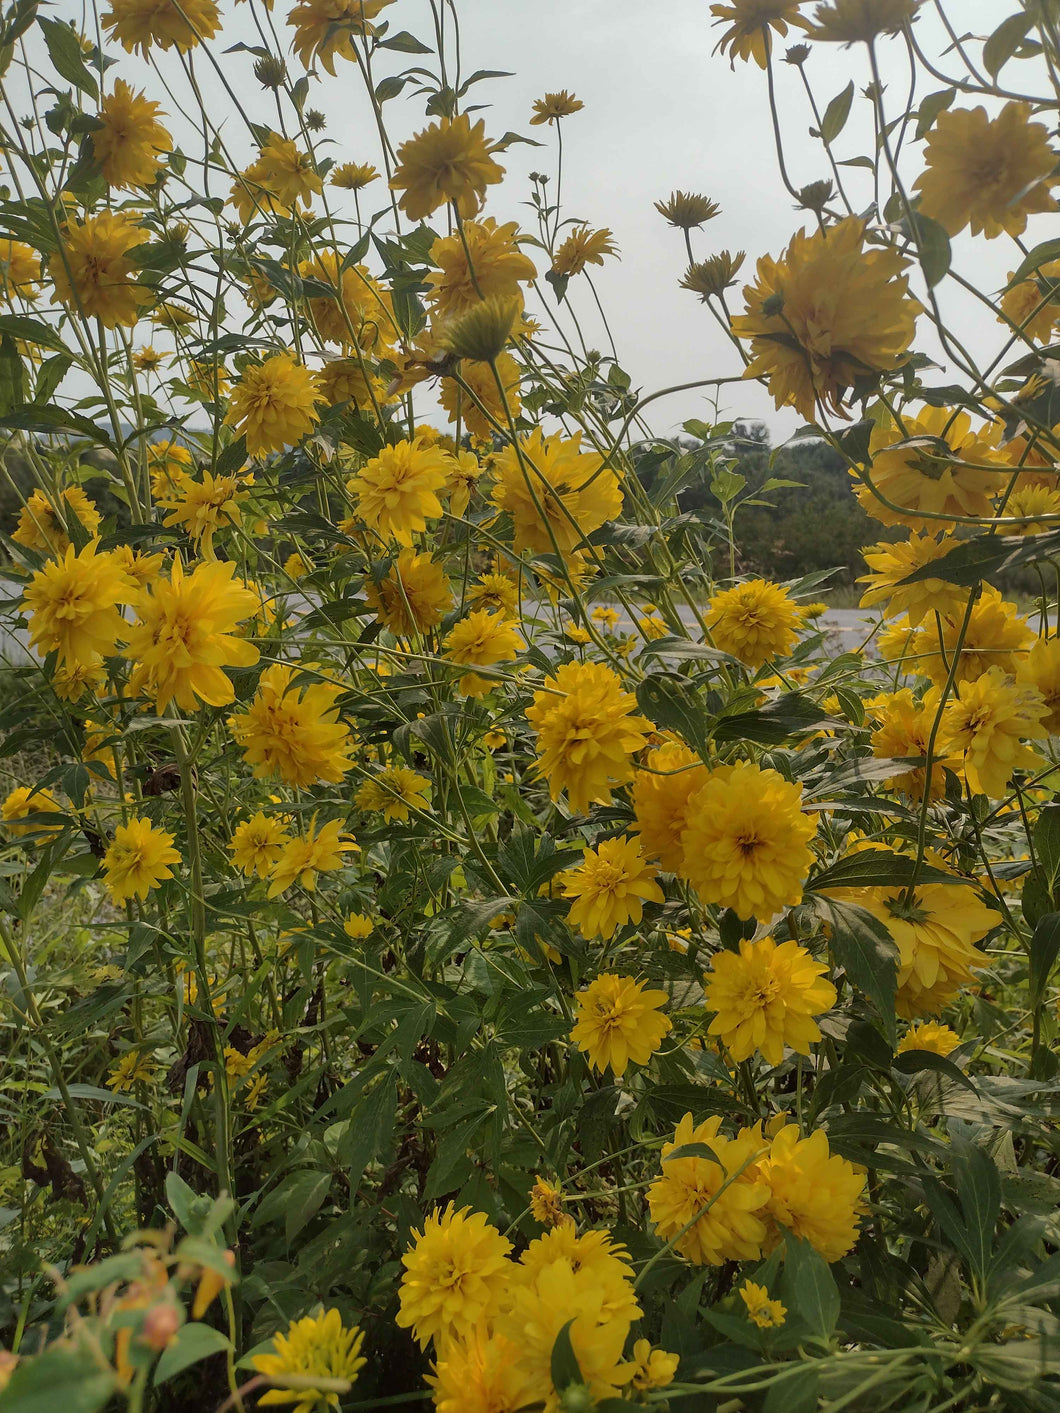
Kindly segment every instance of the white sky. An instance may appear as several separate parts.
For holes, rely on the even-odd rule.
[[[708,0],[532,0],[459,0],[465,76],[477,68],[516,70],[514,77],[479,83],[466,100],[490,105],[483,112],[491,137],[510,129],[546,142],[542,149],[516,145],[504,157],[508,178],[492,196],[485,213],[534,227],[527,207],[530,170],[555,172],[555,130],[528,126],[532,99],[565,87],[582,99],[586,108],[565,121],[564,201],[566,214],[612,230],[623,257],[593,274],[625,367],[642,390],[739,372],[736,353],[695,296],[677,286],[687,262],[680,233],[667,226],[652,205],[675,188],[703,192],[721,204],[722,214],[692,238],[697,258],[723,248],[747,251],[746,276],[760,254],[778,253],[811,216],[794,210],[777,173],[764,73],[755,66],[711,54],[721,31],[711,23]],[[355,68],[340,60],[337,78],[313,85],[309,102],[329,117],[319,154],[381,163],[372,115]],[[807,69],[820,109],[853,78],[857,89],[851,119],[835,147],[840,159],[872,152],[871,106],[860,94],[870,78],[866,48],[816,44]],[[796,70],[779,64],[778,95],[790,175],[795,186],[829,175],[825,153],[807,134],[812,118]],[[955,263],[983,289],[996,290],[1021,257],[1011,241],[962,238],[955,244]],[[722,389],[722,415],[763,416],[778,439],[799,424],[793,413],[775,411],[769,395],[753,384]],[[943,287],[943,300],[963,334],[979,351],[1001,346],[1001,326],[964,296]],[[276,125],[272,100],[253,79],[251,55],[221,56],[224,75],[254,119]],[[962,30],[986,36],[1013,10],[1012,0],[950,0],[949,11]],[[909,80],[904,43],[892,39],[880,45],[889,116],[906,106]],[[685,392],[655,406],[651,420],[660,431],[672,429],[688,416],[712,418],[708,396]],[[399,0],[384,12],[393,32],[404,29],[429,39],[432,21],[426,0]],[[230,43],[258,43],[248,4],[223,4],[225,30],[212,47],[218,56]],[[398,137],[424,126],[423,98],[405,94],[386,104],[388,125]],[[172,118],[173,108],[145,60],[123,54],[115,72],[160,99]],[[591,344],[607,347],[589,293],[576,278],[569,291]],[[194,65],[216,122],[232,107],[202,55]],[[922,45],[932,56],[942,54],[945,36],[929,2],[917,25]],[[240,118],[229,116],[223,130],[237,160],[248,161],[252,143]],[[1037,66],[1014,60],[1002,75],[1012,86],[1038,88]],[[1029,244],[1060,233],[1056,216],[1034,217],[1027,235]],[[868,204],[867,173],[847,168],[854,207]],[[431,60],[389,53],[375,76]],[[52,13],[86,22],[80,5],[62,0]],[[173,78],[175,93],[186,92],[183,76],[163,55],[163,72]],[[384,202],[379,182],[363,193],[369,213]],[[287,0],[277,0],[275,23],[284,43]],[[920,170],[919,145],[909,149],[908,180]],[[928,74],[914,101],[943,86]],[[738,288],[730,293],[735,310],[743,307]],[[940,62],[944,71],[958,73],[949,56]],[[290,58],[292,76],[301,74],[299,61]]]

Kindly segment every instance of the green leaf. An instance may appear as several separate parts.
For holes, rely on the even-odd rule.
[[[721,1166],[715,1152],[709,1145],[699,1142],[695,1142],[681,1145],[673,1151],[666,1154],[661,1162],[667,1162],[683,1158],[704,1158]]]
[[[689,744],[705,752],[708,733],[703,703],[691,682],[677,674],[665,673],[653,673],[642,680],[636,690],[637,701],[641,711],[660,728],[677,731]]]
[[[911,217],[920,263],[928,286],[933,287],[944,277],[950,268],[952,256],[949,236],[942,224],[918,212]]]
[[[7,413],[21,406],[25,401],[25,369],[14,339],[10,334],[4,333],[0,339],[0,413]]]
[[[828,103],[822,119],[820,132],[822,140],[828,144],[832,143],[841,133],[848,119],[854,94],[854,83],[852,79],[846,87]]]
[[[0,333],[8,334],[17,339],[59,352],[66,352],[65,346],[61,338],[51,326],[28,316],[12,314],[0,315]]]
[[[432,49],[424,44],[408,31],[402,31],[379,42],[379,47],[405,53],[416,54],[432,54]]]
[[[934,124],[939,114],[951,106],[956,96],[956,88],[950,87],[925,96],[921,102],[918,110],[916,130],[916,139],[922,139]]]
[[[1032,15],[1025,13],[1008,16],[990,36],[984,44],[982,54],[984,65],[992,77],[996,78],[1002,67],[1014,54],[1025,38],[1033,23]]]
[[[759,709],[723,717],[716,723],[712,734],[717,741],[749,741],[764,745],[774,746],[783,744],[793,737],[810,732],[825,723],[836,724],[823,708],[799,693],[784,693]]]
[[[918,867],[915,856],[875,848],[856,851],[810,877],[806,886],[807,892],[820,892],[838,888],[907,886],[914,882],[950,884],[955,885],[966,884],[967,880],[924,863]]]
[[[44,404],[48,402],[72,365],[74,359],[68,354],[56,354],[42,363],[35,378],[33,400],[35,404]]]
[[[901,1073],[912,1075],[928,1071],[943,1074],[954,1082],[978,1095],[979,1091],[974,1084],[953,1061],[934,1052],[922,1050],[910,1049],[895,1057],[893,1061],[893,1068]]]
[[[1060,953],[1060,912],[1048,912],[1038,921],[1031,939],[1029,951],[1029,998],[1032,1009],[1036,1009],[1042,1002],[1049,977]]]
[[[792,1368],[790,1373],[770,1386],[762,1405],[762,1413],[815,1413],[819,1406],[819,1369],[814,1366]]]
[[[396,1072],[391,1069],[359,1105],[354,1114],[350,1126],[339,1147],[338,1158],[346,1167],[350,1187],[351,1199],[356,1193],[365,1169],[370,1161],[381,1157],[389,1147],[396,1117],[398,1093]]]
[[[230,1340],[218,1330],[201,1323],[189,1323],[184,1325],[163,1352],[154,1371],[153,1382],[155,1387],[172,1378],[194,1364],[223,1351],[230,1351],[233,1347]]]
[[[24,1359],[16,1366],[2,1398],[4,1413],[55,1413],[60,1407],[63,1413],[99,1413],[119,1387],[117,1377],[108,1369],[101,1369],[98,1360],[87,1352],[53,1346],[38,1356]]]
[[[1010,278],[1006,289],[1011,290],[1042,266],[1060,258],[1060,238],[1052,238],[1033,247]]]
[[[322,1206],[330,1187],[332,1178],[329,1172],[312,1170],[300,1172],[282,1186],[283,1204],[285,1212],[285,1236],[288,1246]]]
[[[380,105],[400,94],[408,81],[407,77],[390,76],[381,80],[375,87],[375,96]]]
[[[57,73],[68,82],[98,101],[98,84],[86,66],[77,34],[71,26],[58,20],[40,17],[38,23],[43,34],[51,61]]]
[[[780,1289],[780,1298],[785,1306],[796,1313],[818,1339],[827,1344],[834,1334],[840,1311],[840,1298],[837,1286],[828,1265],[820,1254],[806,1241],[788,1233],[785,1238],[785,1260]]]
[[[68,409],[50,405],[46,406],[26,406],[0,414],[0,426],[11,429],[47,433],[76,432],[113,450],[113,446],[108,436],[94,423],[87,418]]]
[[[574,1321],[570,1319],[561,1329],[557,1335],[551,1353],[550,1368],[552,1382],[557,1392],[561,1394],[573,1384],[584,1384],[584,1379],[570,1339],[570,1329]]]
[[[819,916],[831,929],[830,947],[835,960],[846,972],[851,981],[872,1001],[883,1023],[885,1035],[893,1051],[896,1041],[895,995],[897,986],[898,949],[886,926],[870,912],[854,904],[838,901],[823,895],[815,895],[813,901]]]

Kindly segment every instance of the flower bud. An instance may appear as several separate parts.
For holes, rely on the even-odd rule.
[[[171,1343],[182,1323],[181,1311],[171,1302],[165,1301],[151,1308],[146,1314],[140,1333],[140,1340],[154,1351],[161,1352]]]
[[[492,361],[502,352],[511,334],[514,323],[521,310],[521,301],[517,299],[503,299],[494,297],[483,301],[458,318],[454,319],[445,332],[444,341],[450,352],[460,358],[484,362]]]

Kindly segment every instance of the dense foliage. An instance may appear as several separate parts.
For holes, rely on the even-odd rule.
[[[777,66],[799,74],[829,180],[795,189],[782,147],[779,179],[802,213],[783,251],[703,253],[726,193],[660,198],[660,236],[686,245],[685,286],[729,335],[732,363],[647,394],[582,335],[603,318],[591,277],[618,245],[559,206],[562,141],[577,141],[581,99],[549,91],[526,117],[542,146],[526,230],[493,215],[516,133],[495,133],[481,96],[503,74],[463,72],[454,1],[344,0],[299,0],[282,15],[256,0],[222,18],[215,0],[113,0],[80,29],[20,0],[2,18],[4,179],[0,213],[0,464],[13,502],[4,626],[31,646],[32,664],[6,670],[0,723],[10,778],[0,810],[0,1406],[5,1412],[431,1406],[441,1413],[620,1413],[648,1405],[718,1411],[1060,1409],[1060,1070],[1055,1053],[1060,916],[1057,347],[1058,0],[1027,0],[988,36],[960,35],[941,5],[908,0],[725,0],[703,17],[781,136],[804,116],[777,111]],[[806,423],[773,457],[749,423],[687,421],[679,438],[651,430],[667,398],[694,386],[733,404],[750,378]],[[819,627],[822,576],[854,560],[874,627],[845,653]],[[378,151],[348,153],[312,104],[318,83],[362,84],[378,121]],[[857,77],[829,100],[814,91],[814,62],[841,44]],[[995,343],[981,353],[947,321],[950,308],[987,310]],[[401,93],[423,101],[417,132],[392,136],[389,103]],[[1012,247],[1006,289],[983,289],[981,253]],[[880,55],[908,56],[913,89],[881,81]],[[1029,614],[1001,592],[1019,572],[1040,595]],[[859,153],[847,123],[865,104],[876,144]],[[269,125],[239,102],[256,81]],[[849,484],[858,510],[830,521]]]

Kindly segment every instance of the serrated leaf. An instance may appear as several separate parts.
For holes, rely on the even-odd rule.
[[[64,79],[95,100],[99,97],[98,83],[86,67],[77,32],[68,24],[51,18],[39,17],[38,23],[43,34],[50,59],[57,73]]]
[[[872,1001],[883,1024],[886,1037],[893,1051],[896,1041],[895,995],[897,987],[898,949],[886,926],[874,915],[860,906],[835,900],[823,895],[815,895],[813,901],[819,916],[831,929],[830,948],[836,961],[846,972],[851,981]]]

